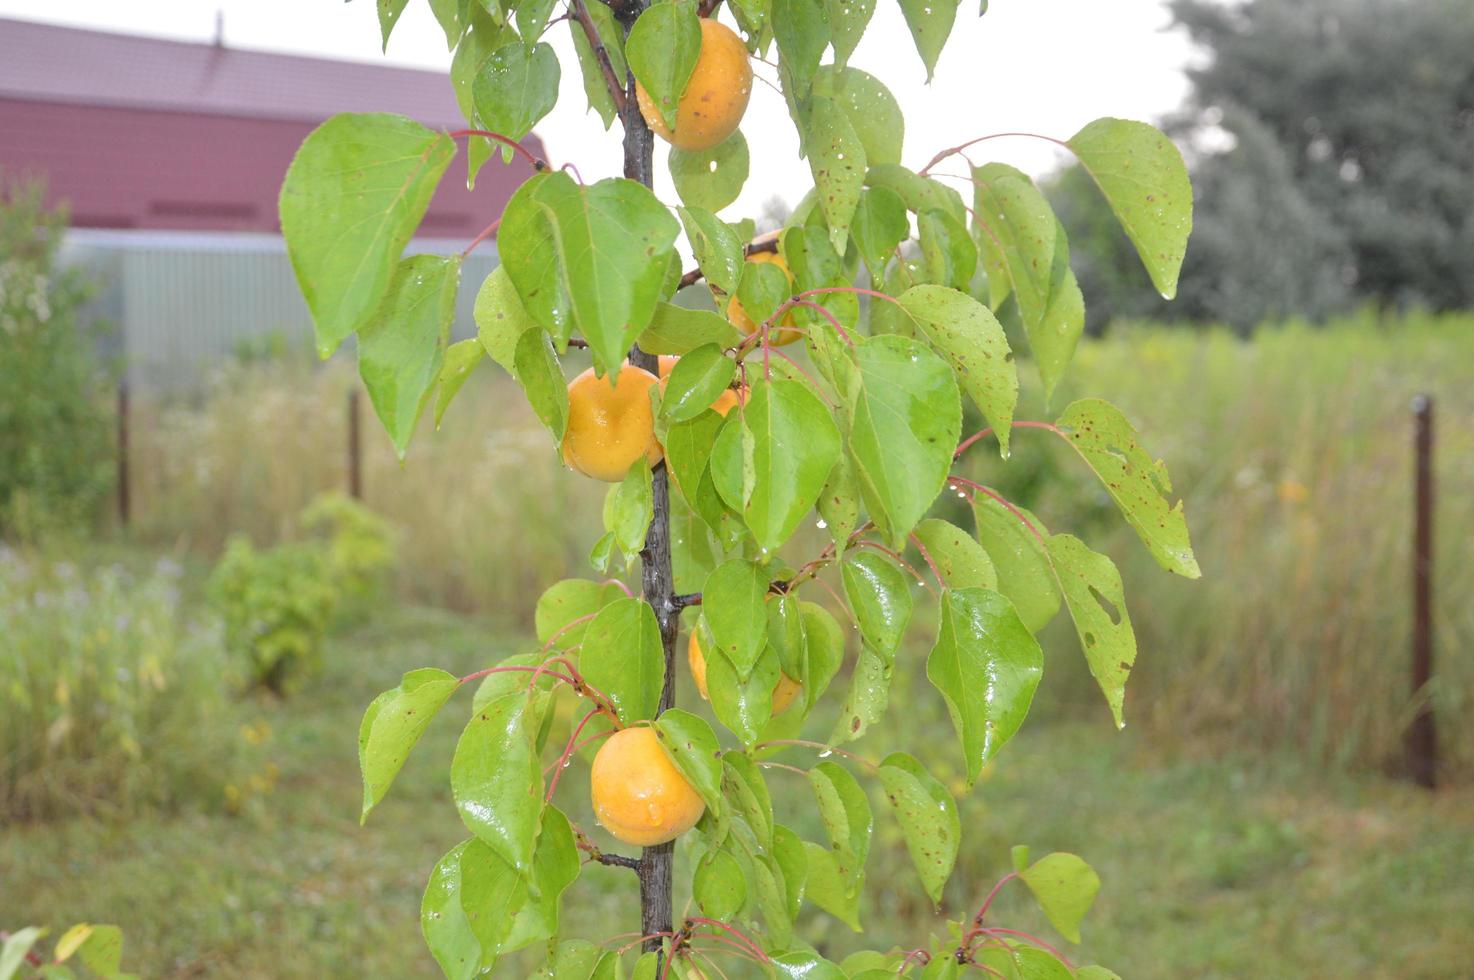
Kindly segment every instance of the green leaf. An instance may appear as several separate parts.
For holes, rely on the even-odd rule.
[[[667,464],[677,486],[688,500],[692,500],[698,490],[712,450],[712,444],[723,423],[723,417],[714,411],[705,410],[692,419],[670,425],[665,432],[664,445]]]
[[[636,555],[644,545],[654,513],[653,496],[653,473],[642,458],[632,465],[625,478],[618,484],[612,485],[606,495],[603,512],[604,528],[613,533],[620,548],[628,555]]]
[[[828,849],[811,841],[804,841],[807,861],[807,873],[805,887],[805,898],[846,924],[857,933],[862,931],[858,913],[860,889],[854,888],[839,874],[836,856]]]
[[[853,776],[848,770],[831,761],[823,761],[809,770],[808,778],[818,803],[819,813],[829,837],[835,861],[835,869],[847,890],[863,891],[864,872],[873,826],[873,817],[867,796]]]
[[[854,68],[825,65],[814,75],[813,94],[831,99],[847,116],[865,151],[865,158],[871,166],[882,164],[899,164],[904,140],[905,120],[899,104],[887,87],[872,75]],[[854,6],[874,0],[849,0],[849,5]],[[844,0],[828,0],[831,5]]]
[[[1066,142],[1087,172],[1093,177],[1135,248],[1159,292],[1167,299],[1175,297],[1179,274],[1192,226],[1193,207],[1190,177],[1179,150],[1165,135],[1147,123],[1104,117],[1091,122]]]
[[[929,282],[965,291],[969,288],[977,267],[977,246],[967,227],[942,209],[931,209],[918,216],[919,244],[926,277]]]
[[[761,845],[766,849],[772,847],[773,827],[773,816],[770,795],[760,770],[751,757],[740,752],[731,751],[723,754],[723,791],[725,799],[730,801],[737,814],[744,819]]]
[[[870,725],[877,723],[884,715],[888,705],[890,687],[894,672],[894,658],[877,652],[867,644],[862,644],[851,674],[850,687],[829,739],[830,743],[837,744],[855,740],[863,736]]]
[[[954,867],[960,844],[961,825],[956,804],[951,795],[914,757],[902,752],[895,752],[881,762],[878,773],[888,800],[894,809],[909,852],[927,893],[934,905],[940,905],[942,891]]]
[[[1044,318],[1050,302],[1058,223],[1047,200],[1030,178],[1014,168],[1001,163],[990,163],[972,170],[975,187],[974,212],[981,224],[980,246],[989,284],[992,305],[996,309],[1011,292],[1016,298],[1022,319],[1031,332]]]
[[[819,66],[825,48],[830,40],[830,32],[821,0],[772,0],[770,21],[779,52],[781,64],[786,68],[795,86],[795,94],[801,99],[808,91],[810,83]]]
[[[793,831],[783,825],[775,825],[773,833],[772,859],[782,876],[787,906],[788,918],[790,922],[797,917],[805,889],[807,874],[807,855],[804,843]]]
[[[820,494],[817,507],[822,519],[821,523],[828,531],[837,548],[842,551],[850,534],[858,524],[860,492],[847,456],[841,455],[836,461],[827,481]]]
[[[1135,636],[1127,610],[1120,574],[1109,558],[1093,551],[1072,535],[1058,534],[1048,539],[1049,551],[1089,667],[1106,698],[1118,727],[1124,726],[1122,711],[1125,685],[1137,652]]]
[[[543,780],[535,741],[536,725],[529,698],[522,690],[492,699],[477,710],[461,735],[451,764],[451,787],[464,825],[523,876],[530,871],[543,803]]]
[[[979,540],[991,559],[997,573],[998,591],[1012,601],[1020,617],[1032,633],[1037,633],[1052,620],[1059,610],[1061,595],[1045,543],[1049,534],[1038,518],[1025,508],[1017,507],[1012,511],[998,501],[979,493],[973,507]]]
[[[770,262],[748,261],[744,266],[739,280],[738,297],[743,312],[757,325],[770,319],[779,306],[790,297],[793,291],[791,279],[775,264]]]
[[[319,355],[326,357],[370,318],[388,291],[401,255],[422,219],[443,172],[456,153],[453,140],[403,117],[385,114],[339,114],[322,123],[303,141],[285,176],[279,202],[280,218],[288,254],[314,323]]]
[[[630,69],[656,105],[668,128],[675,130],[678,103],[697,64],[702,46],[702,34],[695,3],[684,0],[651,5],[640,14],[626,40],[625,53]]]
[[[851,238],[870,272],[872,288],[880,289],[884,281],[885,270],[900,242],[909,235],[909,224],[905,204],[895,192],[884,187],[863,190],[850,229]]]
[[[830,684],[842,664],[845,642],[844,631],[829,612],[820,605],[809,602],[800,602],[799,606],[803,622],[804,648],[804,662],[799,678],[803,684],[806,710],[811,709]]]
[[[480,839],[472,838],[457,845],[441,858],[431,873],[421,904],[421,929],[427,945],[449,980],[472,980],[492,968],[500,954],[514,916],[526,900],[528,887],[516,870]]]
[[[653,724],[661,747],[702,798],[709,810],[715,813],[723,808],[721,750],[717,737],[707,722],[694,714],[677,708],[670,708],[660,714]]]
[[[25,963],[26,955],[35,944],[45,934],[45,930],[38,927],[27,927],[18,930],[5,938],[0,948],[0,980],[11,980]]]
[[[1076,975],[1049,951],[1021,944],[1012,949],[1014,962],[1020,980],[1072,980]]]
[[[512,924],[502,950],[507,952],[547,940],[558,934],[561,896],[577,877],[581,868],[581,858],[569,821],[556,807],[546,806],[543,810],[542,822],[533,861],[533,873],[529,881],[528,897]]]
[[[946,586],[955,589],[970,588],[997,589],[997,575],[991,559],[979,543],[965,531],[946,521],[934,518],[923,521],[917,528],[915,535],[939,570]]]
[[[595,582],[584,579],[565,579],[551,586],[538,599],[535,609],[535,629],[539,644],[549,644],[557,640],[560,647],[569,647],[581,643],[587,626],[587,620],[606,605],[624,594],[616,582]]]
[[[596,367],[602,374],[617,368],[638,335],[648,325],[661,292],[670,250],[679,231],[679,224],[648,188],[624,178],[609,178],[587,187],[580,186],[567,173],[538,174],[525,182],[508,203],[502,218],[501,239],[525,246],[504,251],[502,259],[528,311],[561,342],[575,324],[589,345]]]
[[[737,736],[746,747],[757,742],[772,716],[772,695],[782,673],[776,654],[765,647],[746,677],[742,676],[729,658],[718,652],[706,654],[707,688],[714,712],[719,721]],[[704,651],[708,645],[703,641],[701,645]]]
[[[1030,850],[1028,846],[1024,845],[1014,845],[1010,850],[1010,855],[1011,863],[1015,872],[1021,872],[1028,866]]]
[[[1089,965],[1078,968],[1075,973],[1075,980],[1123,980],[1120,976],[1107,968],[1097,965]]]
[[[120,976],[123,940],[122,930],[116,925],[80,923],[71,927],[57,942],[52,958],[59,964],[74,955],[93,973],[102,977]]]
[[[473,313],[478,330],[477,338],[486,353],[512,376],[517,377],[515,358],[518,343],[523,334],[540,326],[527,312],[508,275],[504,266],[498,266],[485,279],[476,296]]]
[[[484,128],[515,140],[521,140],[556,104],[561,74],[558,59],[551,45],[539,42],[530,48],[519,40],[496,48],[482,65],[472,87],[476,112]],[[503,146],[504,159],[509,159],[513,148]]]
[[[719,565],[708,578],[702,590],[703,598],[701,618],[711,635],[716,648],[706,652],[719,652],[729,658],[743,680],[749,676],[766,642],[767,617],[765,603],[769,582],[763,570],[753,562],[734,558]]]
[[[840,435],[827,408],[803,382],[790,380],[768,381],[758,379],[752,383],[746,407],[746,423],[754,438],[752,461],[754,483],[743,512],[747,524],[760,546],[773,551],[787,541],[814,506],[841,451]]]
[[[1046,402],[1050,399],[1072,358],[1085,326],[1085,311],[1083,297],[1069,261],[1069,243],[1063,226],[1056,221],[1055,248],[1051,277],[1051,293],[1043,319],[1037,324],[1026,323],[1025,328],[1031,350],[1043,384]]]
[[[783,672],[792,678],[801,678],[804,670],[805,640],[803,617],[799,599],[792,592],[772,596],[766,603],[768,616],[767,638],[768,644],[778,658]]]
[[[911,617],[913,605],[909,581],[899,567],[885,556],[872,551],[854,551],[843,560],[841,568],[843,587],[861,634],[888,662],[893,659]]]
[[[444,414],[450,403],[463,386],[474,368],[485,356],[485,349],[475,337],[450,345],[446,350],[436,383],[438,391],[434,417],[436,429],[441,426]]]
[[[893,546],[901,544],[938,495],[949,472],[961,425],[960,395],[952,369],[934,353],[912,340],[894,335],[860,339],[856,353],[858,377],[848,397],[851,416],[849,442],[857,477],[872,517],[883,527]]]
[[[544,33],[557,0],[522,0],[515,5],[515,21],[524,43],[530,48],[535,46]]]
[[[735,918],[747,901],[747,884],[739,862],[730,854],[724,851],[711,851],[698,862],[693,880],[693,897],[704,916],[721,921]]]
[[[1100,888],[1100,879],[1091,866],[1075,854],[1056,852],[1045,856],[1019,874],[1052,924],[1067,939],[1075,943],[1080,942],[1079,926]]]
[[[737,199],[749,175],[750,160],[748,144],[741,131],[735,131],[725,140],[713,147],[701,150],[685,150],[673,147],[669,154],[669,168],[677,193],[685,205],[714,212],[723,210]],[[652,9],[670,5],[663,3]]]
[[[1017,731],[1027,713],[1043,669],[1042,650],[1009,601],[1001,593],[971,588],[946,590],[943,595],[939,635],[926,663],[927,677],[943,696],[962,745],[969,786],[976,781],[983,767]]]
[[[469,0],[430,0],[430,8],[446,37],[448,51],[455,50],[469,24],[470,17]]]
[[[960,194],[952,188],[928,177],[923,177],[904,167],[894,164],[872,163],[865,181],[867,187],[883,187],[891,190],[901,197],[909,211],[919,214],[926,211],[939,208],[946,211],[960,222],[965,222],[967,215],[965,206]]]
[[[900,0],[901,9],[927,71],[927,82],[931,81],[936,63],[952,29],[958,5],[957,0]]]
[[[850,222],[858,204],[867,169],[866,150],[847,113],[833,99],[816,95],[810,99],[808,123],[804,135],[811,170],[819,196],[819,202],[835,250],[842,253],[846,245]]]
[[[514,357],[515,374],[522,385],[534,411],[553,436],[556,444],[561,444],[566,429],[569,407],[567,388],[550,336],[540,330],[524,332],[518,341]]]
[[[590,685],[608,697],[624,725],[653,718],[657,711],[664,678],[664,657],[658,625],[652,608],[641,599],[626,597],[617,599],[602,608],[586,628],[579,656],[580,670]]]
[[[684,207],[677,209],[702,274],[709,283],[728,294],[736,291],[744,263],[744,249],[742,241],[733,228],[710,211],[699,207]]]
[[[731,349],[741,342],[743,335],[724,317],[708,310],[691,309],[668,303],[661,302],[656,304],[655,312],[648,326],[638,337],[639,348],[646,353],[684,355],[705,344],[714,344],[723,349]]]
[[[381,50],[386,51],[389,38],[409,0],[377,0],[377,11],[381,30],[382,42]]]
[[[585,32],[576,18],[569,18],[569,24],[589,107],[599,114],[607,131],[617,116],[617,109],[611,95],[601,66]],[[623,50],[623,33],[607,4],[599,4],[586,8],[617,78],[625,79],[628,69]]]
[[[1126,519],[1160,565],[1167,570],[1192,579],[1202,574],[1193,553],[1181,499],[1171,504],[1172,486],[1165,462],[1153,460],[1140,443],[1137,432],[1119,409],[1104,400],[1091,398],[1072,402],[1055,422],[1067,439],[1098,476]]]
[[[772,958],[772,965],[778,977],[793,980],[847,980],[845,973],[836,965],[813,952],[800,951],[782,954]]]
[[[399,686],[377,696],[365,712],[359,735],[359,758],[364,787],[361,823],[383,797],[415,744],[437,712],[457,689],[459,682],[455,676],[439,669],[423,668],[405,673]]]
[[[359,332],[358,367],[377,414],[393,442],[401,460],[438,377],[454,316],[461,266],[461,258],[419,254],[400,262],[383,302]]]
[[[842,68],[846,63],[861,39],[874,11],[875,0],[825,0],[824,8],[831,35],[835,64]]]
[[[899,296],[898,304],[915,326],[951,364],[961,385],[982,412],[998,439],[1002,456],[1008,457],[1009,435],[1018,396],[1018,376],[1011,349],[1002,326],[988,309],[967,293],[936,285],[918,285]]]
[[[724,355],[722,348],[715,344],[706,344],[681,357],[670,373],[660,408],[660,414],[674,422],[689,421],[707,410],[714,400],[731,385],[737,367],[733,359]]]

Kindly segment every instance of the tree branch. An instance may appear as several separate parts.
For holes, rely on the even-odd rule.
[[[778,251],[779,232],[775,231],[760,236],[747,244],[744,249],[744,255],[748,256],[761,252],[774,252]],[[687,272],[683,275],[678,285],[678,289],[692,285],[701,279],[703,274],[699,267]]]
[[[606,86],[618,112],[623,113],[626,102],[626,93],[615,71],[607,50],[590,14],[585,0],[570,0],[572,16],[581,26],[604,76]]]

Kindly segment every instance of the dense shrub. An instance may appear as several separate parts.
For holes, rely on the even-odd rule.
[[[178,567],[164,561],[146,575],[132,575],[114,566],[93,571],[0,547],[0,738],[0,819],[37,819],[64,813],[127,813],[142,805],[171,805],[187,801],[217,800],[232,757],[233,727],[223,679],[227,666],[217,623],[193,621],[181,608]]]
[[[56,259],[66,221],[64,211],[46,211],[41,183],[6,181],[0,174],[0,532],[12,538],[91,519],[110,484],[112,462],[110,417],[102,393],[110,390],[96,354],[96,328],[83,325],[77,315],[90,290],[78,272],[57,270]]]
[[[326,494],[313,501],[299,517],[299,523],[316,534],[305,540],[284,542],[260,551],[244,536],[233,537],[211,577],[208,588],[210,601],[224,619],[228,647],[245,661],[251,683],[279,695],[289,694],[294,686],[321,666],[322,645],[338,610],[365,609],[380,592],[394,555],[392,530],[385,520],[360,504],[338,494]]]

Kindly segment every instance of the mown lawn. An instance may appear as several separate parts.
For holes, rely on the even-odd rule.
[[[1114,733],[1100,716],[1090,723],[1034,717],[963,808],[965,857],[948,892],[946,914],[966,917],[1006,864],[1009,844],[1076,851],[1095,864],[1105,882],[1076,961],[1108,964],[1127,978],[1468,977],[1474,969],[1474,792],[1463,789],[1430,796],[1383,778],[1331,776],[1289,759],[1205,758],[1185,750],[1165,751],[1132,732]],[[218,807],[116,824],[77,822],[0,829],[0,926],[39,923],[58,929],[75,920],[117,921],[127,933],[126,964],[147,977],[438,977],[418,935],[418,904],[425,877],[439,855],[464,836],[449,799],[446,775],[458,728],[448,717],[432,729],[367,827],[357,826],[356,726],[364,704],[406,667],[433,664],[463,671],[512,651],[514,638],[490,624],[430,612],[401,612],[335,642],[328,674],[291,703],[252,702],[246,710],[249,769],[237,782],[244,798],[235,816]],[[889,816],[877,799],[867,946],[916,945],[941,924],[925,906]],[[627,872],[592,865],[570,892],[568,927],[599,938],[632,928],[632,880]],[[909,747],[926,760],[956,753],[944,721],[907,715]],[[857,947],[861,939],[821,913],[807,911],[799,930],[832,955]],[[806,791],[779,772],[771,778],[777,808],[792,814],[809,806]],[[1051,934],[1021,897],[1005,892],[997,907],[1004,918]],[[574,769],[564,806],[578,819],[582,782]],[[880,730],[859,745],[878,755],[888,734]],[[260,788],[268,761],[279,769],[273,787]],[[524,976],[521,963],[497,969],[497,975]]]

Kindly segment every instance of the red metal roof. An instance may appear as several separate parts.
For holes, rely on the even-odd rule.
[[[434,126],[457,125],[461,120],[447,76],[441,73],[380,65],[240,50],[223,46],[103,32],[0,18],[0,98],[317,122],[337,112],[393,111]]]
[[[342,111],[396,111],[432,126],[462,126],[448,77],[434,72],[233,50],[212,45],[126,36],[0,19],[0,171],[45,174],[51,200],[68,202],[77,227],[277,232],[277,193],[298,143],[323,119]],[[507,166],[493,160],[482,169],[474,193],[465,188],[465,156],[463,150],[441,181],[419,233],[433,237],[468,239],[500,213],[507,199],[532,170],[519,159]],[[526,141],[536,153],[542,149],[535,137]]]

